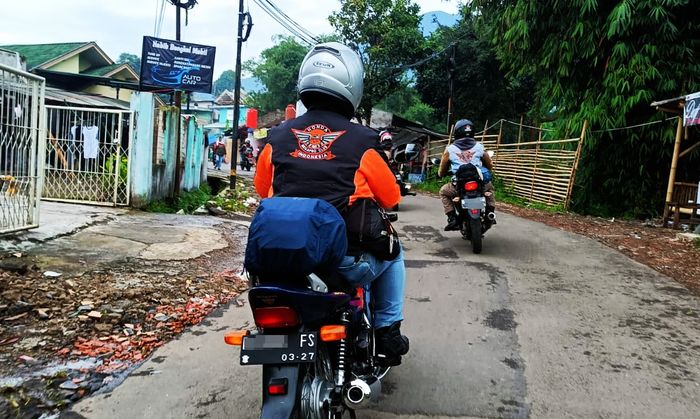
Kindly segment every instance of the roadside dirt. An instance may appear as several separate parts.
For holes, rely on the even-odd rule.
[[[696,248],[693,243],[677,239],[678,231],[638,221],[619,220],[577,215],[572,213],[555,213],[519,207],[499,202],[498,210],[564,230],[590,237],[626,255],[632,259],[672,278],[685,286],[696,295],[700,295],[700,249]]]
[[[237,302],[236,297],[247,288],[247,283],[241,278],[243,249],[248,229],[227,222],[227,227],[218,227],[229,246],[193,260],[181,261],[151,261],[139,259],[97,267],[80,274],[54,276],[38,269],[28,257],[3,259],[4,266],[15,264],[18,269],[0,271],[0,401],[0,416],[38,417],[47,412],[54,412],[102,387],[116,384],[135,365],[145,359],[156,349],[175,337],[188,327],[198,323],[216,308]]]

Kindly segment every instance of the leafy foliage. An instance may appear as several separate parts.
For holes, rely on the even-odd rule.
[[[440,120],[435,109],[422,101],[418,93],[415,88],[406,82],[401,88],[383,99],[375,105],[378,108],[390,112],[412,121],[419,122],[425,126],[435,130],[442,130],[443,126],[440,125]]]
[[[349,0],[342,3],[341,9],[330,16],[329,21],[336,30],[341,40],[359,53],[365,67],[364,94],[358,112],[362,119],[369,121],[373,105],[402,86],[403,66],[414,63],[424,55],[424,40],[420,30],[420,7],[411,0]]]
[[[287,104],[295,103],[297,97],[296,86],[300,65],[308,49],[291,37],[277,36],[277,45],[262,51],[260,61],[249,60],[244,67],[264,84],[266,91],[251,93],[249,97],[249,103],[264,112],[279,109],[284,109]]]
[[[440,57],[426,62],[418,70],[416,87],[424,101],[436,109],[439,114],[447,116],[448,109],[450,59],[452,54],[450,45],[454,44],[455,51],[454,57],[453,121],[462,118],[468,118],[481,127],[487,120],[494,121],[501,118],[515,118],[529,110],[532,96],[532,83],[528,77],[508,78],[500,68],[502,63],[497,59],[495,50],[489,39],[481,36],[474,29],[473,17],[466,13],[462,20],[453,27],[442,27],[435,31],[428,40],[428,48],[433,51],[445,51]],[[449,131],[443,124],[442,131]]]
[[[479,17],[480,29],[489,36],[501,62],[510,76],[535,79],[536,91],[533,114],[542,118],[555,118],[555,124],[561,131],[569,120],[580,129],[584,120],[588,120],[595,131],[656,121],[664,117],[649,106],[651,101],[679,96],[700,89],[700,64],[697,53],[700,49],[700,25],[696,22],[697,2],[689,0],[622,0],[616,1],[578,0],[567,2],[552,0],[474,0],[470,11]],[[605,215],[623,214],[637,216],[652,215],[661,208],[670,161],[674,128],[674,123],[663,123],[632,130],[591,133],[585,143],[575,191],[574,204],[577,210]],[[696,158],[685,158],[677,179],[698,178],[700,171]]]
[[[225,70],[213,84],[212,89],[212,93],[215,97],[219,95],[225,90],[233,91],[235,87],[235,70]]]
[[[130,64],[137,73],[140,71],[141,63],[141,58],[135,54],[125,53],[121,53],[117,59],[117,63],[121,64],[122,63],[126,63]]]

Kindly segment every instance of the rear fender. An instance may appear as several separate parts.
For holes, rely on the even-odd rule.
[[[261,413],[261,419],[284,419],[291,418],[295,410],[295,405],[297,398],[297,394],[300,390],[299,385],[299,376],[300,365],[263,365],[263,378],[262,382],[263,398]],[[269,395],[267,388],[269,382],[273,379],[286,379],[288,387],[286,395]]]

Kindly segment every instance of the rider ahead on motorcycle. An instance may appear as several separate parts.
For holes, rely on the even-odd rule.
[[[473,138],[474,132],[474,127],[471,121],[466,119],[461,119],[455,123],[454,133],[455,141],[447,147],[440,162],[438,176],[443,177],[450,173],[456,173],[458,168],[464,164],[471,163],[480,169],[483,175],[487,214],[495,212],[495,198],[491,172],[493,168],[491,158],[485,151],[484,146]],[[454,208],[453,199],[458,196],[458,192],[451,180],[439,190],[445,213],[449,219],[444,231],[456,230],[460,229]],[[492,222],[495,224],[495,217]]]
[[[400,201],[400,192],[393,174],[377,149],[379,140],[376,132],[367,127],[350,122],[361,100],[363,89],[363,65],[358,55],[348,47],[336,42],[317,44],[305,57],[299,72],[298,85],[301,100],[308,112],[271,130],[268,135],[268,142],[260,153],[254,183],[260,197],[302,197],[323,199],[336,207],[341,214],[347,214],[355,203],[368,199],[385,208],[391,208]],[[371,283],[374,302],[374,321],[378,357],[386,365],[398,365],[409,346],[408,338],[400,334],[400,324],[403,319],[403,297],[405,282],[405,269],[402,250],[393,260],[384,260],[350,242],[348,254],[338,269],[341,276],[354,287],[361,287]]]

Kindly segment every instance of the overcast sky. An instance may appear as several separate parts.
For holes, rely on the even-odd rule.
[[[94,41],[115,60],[122,51],[140,55],[143,34],[153,36],[157,12],[163,0],[3,0],[0,12],[0,44],[20,44]],[[189,25],[185,27],[183,14],[182,41],[217,46],[215,70],[216,78],[223,70],[235,68],[235,43],[238,0],[200,0],[189,14]],[[277,6],[309,31],[316,35],[333,32],[326,18],[340,7],[340,0],[273,0]],[[254,26],[250,38],[243,46],[243,59],[256,58],[263,49],[273,45],[272,37],[277,34],[288,34],[285,29],[271,18],[251,0],[244,0],[253,18]],[[438,10],[456,14],[459,0],[415,0],[421,7],[422,13]],[[175,39],[175,8],[165,0],[165,15],[160,34],[162,38]]]

